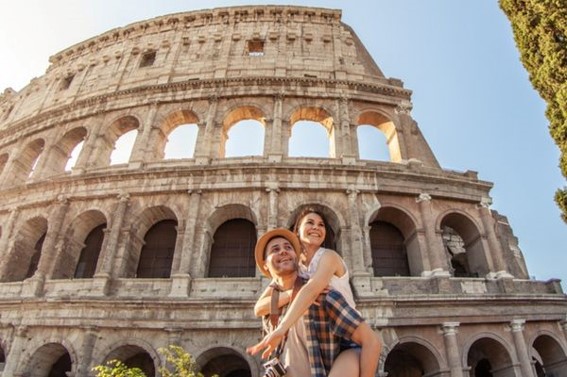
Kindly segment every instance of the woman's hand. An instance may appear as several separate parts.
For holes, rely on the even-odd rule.
[[[282,341],[285,335],[284,331],[276,329],[271,333],[266,336],[262,341],[246,349],[247,353],[254,355],[264,349],[262,353],[262,359],[267,359],[270,355],[278,346]]]

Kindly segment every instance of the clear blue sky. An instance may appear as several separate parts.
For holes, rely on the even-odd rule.
[[[332,1],[258,1],[90,0],[21,0],[0,2],[0,91],[9,86],[20,91],[32,78],[44,74],[50,56],[74,44],[116,27],[165,14],[191,10],[247,4],[292,4],[343,9],[343,22],[352,26],[386,76],[402,79],[406,88],[413,90],[413,115],[444,169],[478,171],[480,179],[494,182],[492,208],[507,216],[517,236],[531,275],[540,281],[559,277],[567,288],[567,225],[563,223],[553,199],[555,189],[566,184],[558,168],[559,151],[548,134],[544,103],[533,89],[521,64],[508,21],[498,7],[497,1],[414,0]]]

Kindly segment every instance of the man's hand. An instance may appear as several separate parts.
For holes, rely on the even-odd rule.
[[[280,344],[284,337],[285,333],[280,330],[276,330],[269,334],[260,342],[252,346],[247,348],[246,350],[250,355],[254,355],[261,351],[261,350],[266,349],[262,353],[262,359],[267,359],[270,355],[277,347]]]

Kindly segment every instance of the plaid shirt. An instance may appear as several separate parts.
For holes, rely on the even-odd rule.
[[[320,295],[316,303],[310,306],[308,314],[303,316],[306,331],[308,354],[310,363],[311,377],[326,377],[330,370],[333,362],[336,358],[341,350],[341,340],[350,341],[353,333],[364,320],[356,310],[350,307],[342,295],[338,291],[330,290],[328,293]],[[266,326],[269,321],[265,321]]]

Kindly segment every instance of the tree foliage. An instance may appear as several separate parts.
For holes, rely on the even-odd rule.
[[[158,349],[159,353],[163,355],[165,359],[165,365],[159,368],[159,374],[163,377],[204,377],[203,374],[196,372],[197,366],[191,355],[179,346],[171,345],[167,347]],[[130,367],[118,360],[111,360],[104,365],[100,365],[93,368],[96,377],[147,377],[140,368]],[[211,377],[217,377],[216,375]]]
[[[567,0],[499,0],[500,6],[510,21],[522,63],[528,72],[532,84],[547,104],[546,115],[550,123],[549,127],[550,133],[560,150],[561,155],[559,164],[563,174],[567,179]],[[556,191],[555,199],[562,211],[562,219],[567,223],[567,187]]]
[[[96,373],[96,377],[147,377],[140,368],[133,367],[129,367],[121,361],[117,360],[110,360],[104,365],[99,365],[93,368]]]

